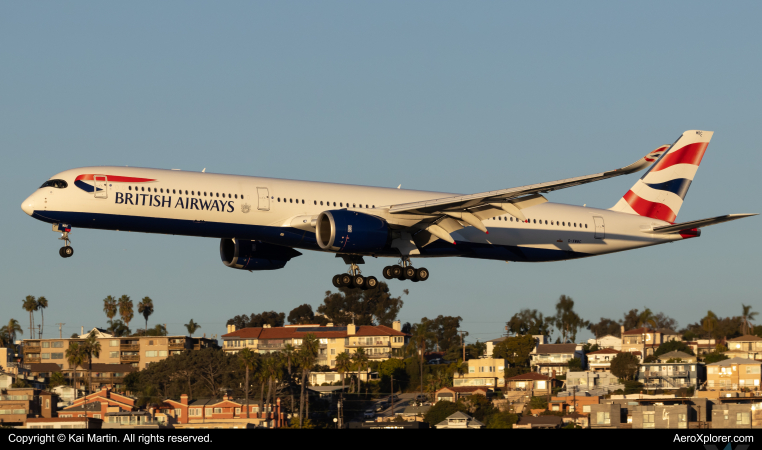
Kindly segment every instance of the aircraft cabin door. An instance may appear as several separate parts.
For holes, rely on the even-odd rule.
[[[258,200],[258,210],[268,211],[269,209],[270,200],[269,196],[269,192],[268,188],[259,187],[257,188]]]
[[[94,198],[108,198],[108,185],[107,176],[103,175],[94,175]]]
[[[592,218],[594,219],[595,229],[595,236],[593,236],[597,239],[604,239],[605,237],[605,226],[603,217],[595,216]]]

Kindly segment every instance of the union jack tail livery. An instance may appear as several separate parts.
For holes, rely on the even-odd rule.
[[[643,216],[674,223],[681,206],[713,134],[711,131],[691,130],[686,132],[670,147],[664,146],[654,150],[650,156],[655,156],[659,159],[646,173],[619,201],[611,210]]]

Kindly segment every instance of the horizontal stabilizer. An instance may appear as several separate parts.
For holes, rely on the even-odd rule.
[[[716,217],[687,222],[679,223],[671,225],[661,226],[653,228],[652,232],[657,233],[676,233],[685,230],[704,227],[730,221],[757,215],[759,214],[731,214]]]

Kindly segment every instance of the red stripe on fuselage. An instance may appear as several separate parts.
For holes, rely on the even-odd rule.
[[[701,142],[697,143],[689,144],[680,149],[668,154],[650,170],[654,172],[666,169],[676,164],[690,164],[698,166],[702,159],[709,142]]]
[[[642,216],[649,217],[673,223],[677,215],[665,204],[652,202],[641,198],[630,190],[623,197],[636,213]]]
[[[98,175],[107,177],[107,181],[120,182],[145,182],[156,181],[155,179],[141,178],[110,175]],[[80,175],[76,177],[75,181],[80,180],[93,180],[95,175],[96,174],[87,174],[83,175]]]

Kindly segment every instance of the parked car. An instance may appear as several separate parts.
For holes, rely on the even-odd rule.
[[[375,411],[372,409],[369,409],[365,410],[363,415],[364,419],[373,419],[375,416]]]
[[[393,402],[391,401],[398,402],[400,401],[400,397],[396,394],[394,394],[390,396],[388,402]]]
[[[385,409],[389,406],[387,402],[385,401],[381,401],[375,404],[375,412],[379,412],[384,410]]]
[[[418,394],[417,396],[416,394],[415,401],[418,402],[424,402],[428,400],[428,398],[426,394]]]
[[[434,358],[430,360],[429,359],[428,364],[432,365],[436,365],[443,364],[445,363],[443,359],[441,358]]]

